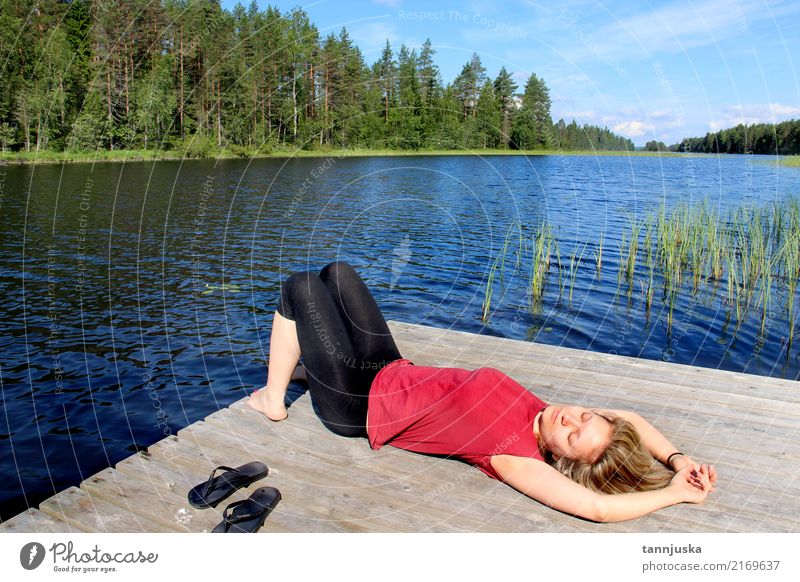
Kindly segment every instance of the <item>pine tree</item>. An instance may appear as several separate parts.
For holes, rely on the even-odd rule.
[[[358,48],[352,42],[344,27],[339,36],[339,44],[343,59],[341,66],[341,97],[337,111],[340,120],[341,142],[342,147],[349,147],[364,139],[364,133],[362,128],[367,118],[364,114],[365,102],[367,71],[362,54]]]
[[[551,101],[549,95],[549,90],[543,80],[538,78],[534,72],[527,81],[522,99],[522,107],[531,113],[533,139],[534,147],[545,147],[549,146],[552,121],[550,114]]]
[[[398,91],[398,106],[394,111],[394,122],[390,130],[397,140],[397,147],[407,149],[418,149],[421,145],[420,122],[421,95],[417,74],[416,53],[410,50],[403,44],[398,55],[397,67],[398,81],[397,85]]]
[[[474,52],[469,62],[464,65],[460,74],[456,78],[453,83],[453,87],[456,94],[462,102],[463,114],[465,119],[469,116],[475,117],[479,92],[479,88],[483,86],[486,79],[486,72],[477,53]]]
[[[491,81],[487,79],[481,89],[478,101],[476,117],[478,122],[478,141],[477,146],[483,148],[496,148],[501,144],[503,116],[502,98],[496,94],[495,89]]]
[[[441,84],[439,70],[433,60],[436,51],[432,47],[430,39],[426,39],[421,48],[419,56],[417,60],[417,73],[422,107],[426,109],[441,92]]]
[[[385,45],[380,59],[376,65],[377,76],[381,83],[384,107],[384,123],[389,124],[389,114],[390,108],[394,106],[396,91],[396,64],[393,58],[393,53],[388,38]]]
[[[166,136],[166,131],[171,124],[176,105],[176,98],[172,86],[172,76],[173,64],[171,56],[160,56],[153,60],[151,70],[135,83],[134,100],[136,128],[142,134],[144,150],[149,148],[154,142],[160,144]]]
[[[513,113],[516,111],[516,92],[518,87],[513,78],[503,65],[493,84],[494,93],[501,111],[501,122],[500,131],[501,135],[500,144],[507,148],[510,134],[510,127]]]

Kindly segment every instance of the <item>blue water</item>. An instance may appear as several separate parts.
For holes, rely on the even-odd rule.
[[[646,314],[639,281],[630,297],[618,288],[617,271],[620,230],[663,204],[704,201],[720,210],[745,204],[762,205],[800,194],[800,169],[777,167],[767,158],[737,156],[688,158],[447,156],[317,159],[0,166],[0,295],[3,301],[0,328],[0,471],[0,517],[7,518],[263,386],[271,318],[282,278],[295,270],[318,269],[331,260],[345,260],[356,266],[390,319],[565,346],[796,379],[800,373],[800,346],[787,351],[788,321],[779,292],[762,335],[758,316],[746,319],[737,329],[714,286],[680,294],[671,330],[666,327],[666,306],[657,293],[650,315]],[[490,321],[480,320],[488,273],[512,223],[532,227],[545,220],[553,226],[562,258],[588,241],[571,300],[558,292],[558,267],[552,264],[543,305],[532,310],[526,293],[527,274],[508,267],[495,287]],[[605,233],[603,269],[597,273],[591,253],[601,233]]]

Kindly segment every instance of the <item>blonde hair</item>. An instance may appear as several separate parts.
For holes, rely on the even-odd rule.
[[[608,445],[593,463],[561,457],[553,463],[554,468],[577,483],[595,491],[610,494],[652,490],[664,487],[669,483],[673,475],[670,471],[656,463],[654,459],[644,446],[638,433],[631,423],[619,417],[602,414],[611,424],[612,428]]]

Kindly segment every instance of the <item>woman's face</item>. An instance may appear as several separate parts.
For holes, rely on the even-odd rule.
[[[542,445],[557,459],[563,457],[570,459],[593,463],[600,455],[607,445],[611,435],[612,425],[608,420],[589,409],[583,407],[552,404],[543,411],[538,425],[539,429],[538,437]]]

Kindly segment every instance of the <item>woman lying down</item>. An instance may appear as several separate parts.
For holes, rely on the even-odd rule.
[[[698,463],[683,454],[641,416],[627,411],[589,409],[581,406],[546,403],[512,379],[494,368],[472,370],[418,366],[401,356],[375,300],[355,270],[345,262],[328,264],[320,273],[296,273],[284,282],[271,333],[268,384],[249,398],[248,404],[275,422],[287,418],[284,396],[291,379],[305,379],[321,420],[328,429],[344,437],[367,437],[373,450],[388,445],[415,452],[448,456],[473,464],[489,476],[502,481],[530,497],[568,514],[599,522],[615,522],[636,518],[664,507],[683,502],[700,503],[713,491],[717,475],[713,466]]]

